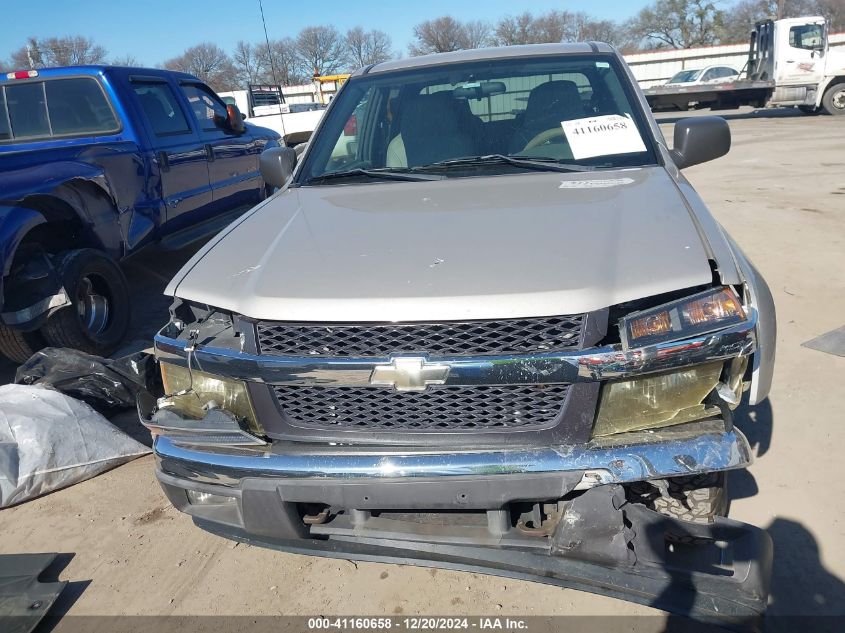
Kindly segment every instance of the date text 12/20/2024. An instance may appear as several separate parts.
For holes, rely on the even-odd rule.
[[[472,630],[525,631],[529,629],[528,622],[524,619],[504,617],[477,617],[473,618],[459,617],[339,617],[333,618],[317,617],[308,619],[307,626],[308,630],[383,630],[398,629],[419,631],[450,630]]]

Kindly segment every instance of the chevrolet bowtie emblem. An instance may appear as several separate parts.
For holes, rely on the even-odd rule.
[[[381,386],[391,386],[400,391],[423,391],[430,385],[437,385],[444,384],[451,368],[446,364],[428,363],[424,357],[392,357],[390,364],[375,366],[370,377],[370,384]]]

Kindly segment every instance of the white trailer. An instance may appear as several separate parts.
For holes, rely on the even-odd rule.
[[[674,108],[684,110],[690,107],[733,108],[741,105],[764,106],[795,106],[806,112],[826,111],[835,115],[845,115],[845,51],[830,47],[828,25],[822,16],[759,21],[751,34],[748,59],[739,80],[704,86],[657,86],[644,90],[646,97],[652,109]]]

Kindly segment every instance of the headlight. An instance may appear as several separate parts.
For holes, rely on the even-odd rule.
[[[608,382],[603,388],[593,433],[593,437],[679,424],[718,414],[720,408],[703,404],[704,399],[717,385],[724,365],[721,361],[691,367],[678,371],[626,380]]]
[[[707,291],[653,308],[628,315],[620,321],[620,333],[624,348],[636,347],[681,339],[710,332],[723,327],[739,323],[746,319],[745,312],[734,290],[730,286]]]
[[[218,408],[231,414],[237,419],[245,422],[252,431],[261,432],[244,382],[213,375],[194,370],[189,372],[187,368],[167,363],[161,361],[160,366],[166,398],[162,406],[172,409],[184,417],[196,419],[202,419],[210,408]]]

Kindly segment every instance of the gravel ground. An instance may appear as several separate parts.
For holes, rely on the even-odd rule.
[[[845,508],[845,468],[834,452],[845,443],[845,420],[841,404],[845,359],[802,347],[801,343],[845,324],[845,121],[826,116],[809,117],[741,111],[728,114],[735,146],[726,158],[689,169],[686,173],[712,210],[768,279],[777,305],[779,322],[777,366],[771,398],[763,404],[739,409],[738,424],[753,444],[757,460],[747,472],[734,473],[731,479],[732,517],[767,528],[775,542],[775,555],[770,614],[821,614],[845,616]],[[146,457],[76,486],[0,512],[0,553],[63,551],[59,576],[72,582],[57,606],[57,612],[79,615],[135,614],[152,615],[189,614],[465,614],[522,615],[655,614],[655,610],[607,598],[526,582],[458,572],[380,564],[344,562],[279,553],[232,543],[201,531],[169,505],[154,479],[152,457]],[[145,347],[156,327],[166,319],[167,300],[157,295],[188,253],[135,260],[127,268],[143,299],[130,348]],[[636,630],[662,630],[660,617],[637,619]],[[136,434],[139,427],[130,413],[117,423]],[[665,133],[671,138],[671,117],[661,116]],[[0,365],[0,377],[12,375],[13,367]]]

